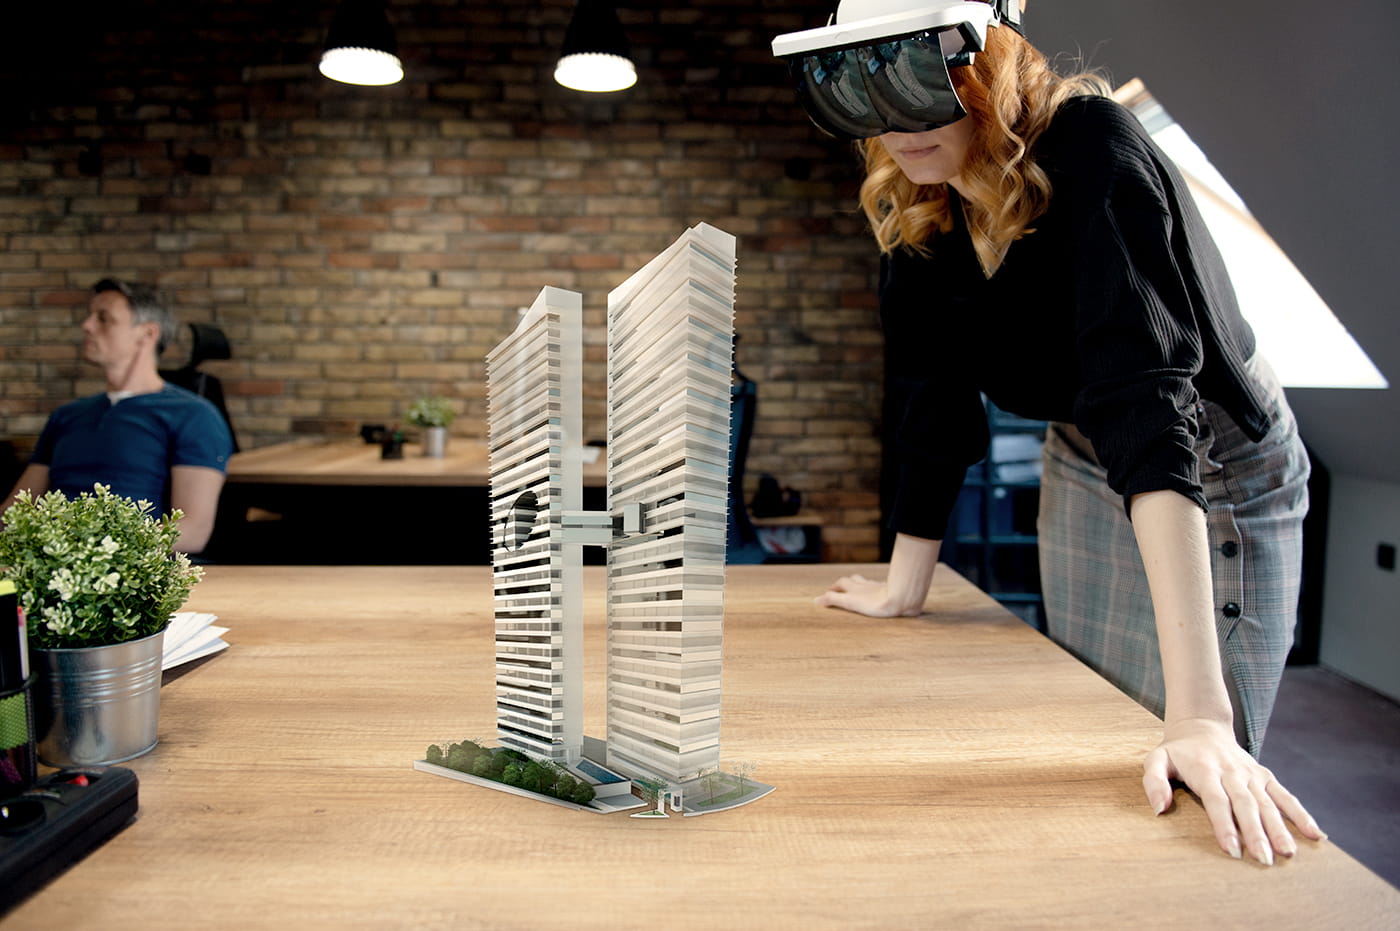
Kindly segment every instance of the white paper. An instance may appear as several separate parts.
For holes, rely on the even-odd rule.
[[[221,651],[230,645],[221,638],[230,628],[214,626],[217,616],[212,614],[193,612],[184,612],[173,615],[165,633],[162,666],[163,671]]]

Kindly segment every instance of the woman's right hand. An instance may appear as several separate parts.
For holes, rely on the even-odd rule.
[[[940,541],[916,537],[900,533],[896,537],[889,567],[888,580],[882,582],[855,575],[841,577],[824,593],[815,599],[816,605],[838,608],[871,617],[918,616],[922,611],[937,563]]]
[[[885,582],[872,580],[858,574],[840,577],[829,589],[814,600],[818,606],[838,608],[870,617],[916,616],[921,613],[922,601],[916,606],[897,604],[890,594],[888,586]]]

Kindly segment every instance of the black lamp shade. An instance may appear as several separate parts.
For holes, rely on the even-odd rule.
[[[615,55],[624,58],[630,58],[630,48],[613,4],[604,0],[578,0],[575,13],[567,29],[561,50],[561,56],[590,53]]]
[[[327,33],[325,49],[350,48],[365,48],[397,55],[396,35],[387,18],[386,4],[381,0],[343,0],[333,18]]]
[[[362,85],[383,85],[396,83],[403,78],[402,64],[398,57],[395,32],[389,22],[384,0],[342,0],[328,29],[325,48],[319,70],[328,77],[346,83]]]
[[[578,0],[574,15],[567,29],[554,75],[557,82],[565,87],[586,92],[606,92],[622,90],[632,86],[636,80],[636,70],[631,58],[629,45],[613,4],[607,0]]]

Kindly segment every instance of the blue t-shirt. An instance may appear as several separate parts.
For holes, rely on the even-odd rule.
[[[170,509],[170,470],[172,466],[201,466],[225,471],[233,440],[221,413],[210,401],[182,388],[166,383],[161,391],[129,397],[113,404],[105,393],[83,398],[61,406],[50,416],[36,446],[30,462],[49,466],[49,487],[71,497],[93,488],[94,483],[108,484],[115,495],[151,502],[162,514]]]

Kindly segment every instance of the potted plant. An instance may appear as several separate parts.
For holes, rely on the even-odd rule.
[[[448,398],[436,396],[421,396],[414,400],[405,415],[405,420],[412,425],[422,428],[424,432],[424,456],[441,457],[445,455],[448,428],[455,418],[456,414]]]
[[[173,553],[181,511],[154,518],[151,504],[116,496],[101,484],[71,499],[56,491],[36,498],[23,492],[3,517],[6,526],[0,532],[0,576],[14,582],[26,617],[36,676],[35,703],[39,758],[50,765],[95,765],[119,762],[147,752],[156,744],[163,637],[171,616],[184,602],[202,573],[183,553]]]

